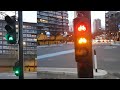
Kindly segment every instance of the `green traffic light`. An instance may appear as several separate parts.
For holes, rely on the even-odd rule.
[[[15,36],[8,33],[5,35],[5,39],[7,40],[8,44],[15,44],[16,43],[16,39]]]
[[[20,74],[19,73],[18,69],[17,71],[15,71],[16,74]]]
[[[9,40],[12,41],[13,39],[12,35],[11,37],[10,35]]]
[[[6,40],[8,40],[9,34],[6,34],[5,36]]]
[[[20,72],[18,69],[13,72],[16,74],[14,75],[19,76]]]

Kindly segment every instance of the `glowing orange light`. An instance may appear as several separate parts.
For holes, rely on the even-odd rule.
[[[80,38],[78,42],[80,44],[87,43],[87,40],[84,38]]]
[[[85,31],[86,29],[85,25],[81,25],[78,27],[78,31]]]

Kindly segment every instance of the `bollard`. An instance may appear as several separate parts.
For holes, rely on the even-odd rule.
[[[94,49],[94,60],[95,68],[95,72],[98,72],[97,67],[97,62],[96,51]]]

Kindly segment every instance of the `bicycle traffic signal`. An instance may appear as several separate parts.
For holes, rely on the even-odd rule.
[[[16,62],[15,63],[15,64],[13,68],[14,73],[16,76],[20,76],[20,68],[19,61],[18,61]]]
[[[85,17],[90,15],[84,15],[86,14],[90,14],[88,13],[82,13],[82,12],[81,10],[81,15],[79,14],[77,14],[81,16],[79,16],[73,20],[74,26],[74,39],[75,43],[74,41],[75,45],[74,44],[75,48],[75,59],[78,65],[78,77],[86,78],[87,77],[93,77],[93,72],[92,57],[92,41],[91,26],[91,21],[89,17]]]
[[[7,32],[7,34],[5,36],[6,39],[8,44],[16,44],[16,21],[15,16],[11,16],[11,17],[7,15],[6,17],[5,15],[5,20],[7,24],[5,27],[5,28]]]

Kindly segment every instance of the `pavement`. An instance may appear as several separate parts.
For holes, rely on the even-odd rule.
[[[19,79],[18,75],[17,77],[13,72],[3,72],[5,73],[0,73],[0,79]],[[28,72],[26,73],[25,71],[24,75],[24,79],[37,79],[37,72]]]
[[[77,68],[57,68],[43,67],[38,67],[37,70],[37,78],[40,79],[79,79],[77,76]],[[120,77],[118,75],[110,73],[105,70],[99,69],[98,68],[96,73],[95,69],[93,69],[93,76],[95,77],[91,78],[87,78],[90,79],[120,79]],[[86,78],[82,78],[80,79],[84,79]]]
[[[81,79],[77,77],[77,68],[52,68],[48,67],[50,68],[46,67],[47,68],[43,67],[38,67],[37,70],[37,72],[28,72],[26,73],[25,71],[24,75],[24,79]],[[97,69],[97,73],[95,70],[96,69],[93,69],[93,73],[94,77],[92,78],[86,78],[89,79],[120,79],[120,72],[119,74],[117,73],[110,73],[106,71],[101,69]],[[7,73],[3,72],[5,73],[0,73],[0,79],[19,79],[19,77],[15,76],[15,74],[11,72]],[[85,78],[80,78],[83,79],[87,79]]]

